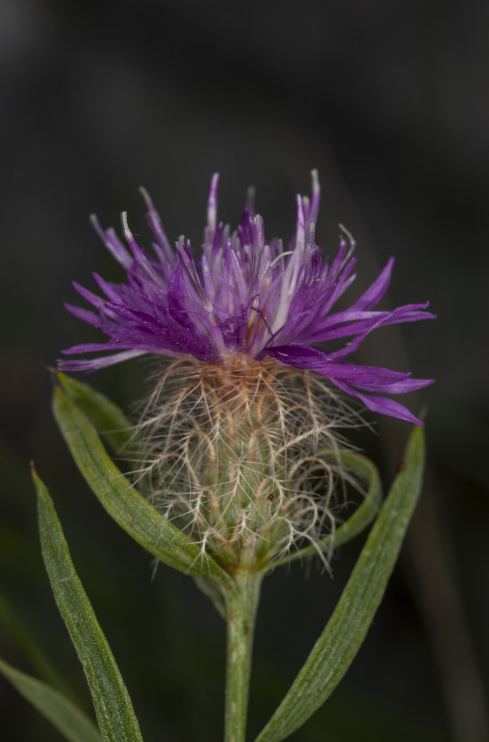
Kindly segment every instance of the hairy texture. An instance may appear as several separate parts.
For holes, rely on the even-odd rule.
[[[334,463],[317,454],[321,448],[337,452],[340,440],[338,430],[358,422],[358,417],[317,374],[285,367],[270,359],[260,362],[238,354],[222,365],[197,363],[192,358],[173,361],[155,379],[154,389],[142,413],[137,436],[143,441],[139,466],[134,476],[165,516],[228,567],[268,561],[300,544],[318,544],[318,552],[327,560],[317,542],[335,529],[334,500],[337,480],[352,480],[337,457]]]
[[[315,243],[315,228],[320,202],[320,190],[317,172],[313,170],[311,199],[296,195],[296,231],[284,252],[281,239],[266,239],[263,219],[255,213],[253,192],[249,192],[241,222],[235,231],[217,221],[217,174],[212,178],[208,201],[208,218],[200,257],[192,254],[190,243],[182,238],[172,247],[163,230],[160,219],[147,193],[143,190],[149,225],[153,234],[152,253],[147,253],[137,244],[123,213],[124,234],[130,253],[112,228],[104,231],[94,217],[94,226],[110,252],[126,271],[126,284],[109,283],[95,273],[94,278],[105,299],[76,284],[75,288],[97,311],[66,305],[74,315],[98,328],[110,338],[107,342],[79,345],[62,352],[66,354],[96,353],[96,358],[60,361],[60,369],[91,371],[145,354],[172,357],[192,356],[198,362],[218,365],[231,363],[236,354],[242,355],[244,364],[275,359],[283,365],[320,374],[343,392],[359,399],[371,410],[421,425],[421,421],[400,403],[378,394],[403,394],[431,384],[433,380],[412,378],[410,373],[351,363],[350,357],[372,331],[391,324],[417,321],[434,317],[427,309],[428,303],[408,304],[387,312],[374,309],[389,286],[394,262],[392,257],[376,280],[348,309],[334,312],[334,306],[355,280],[354,240],[345,229],[334,259],[322,256],[322,249]],[[334,352],[327,346],[333,341],[351,339]]]
[[[433,318],[426,303],[407,304],[390,311],[375,308],[389,287],[394,263],[392,257],[373,283],[344,310],[336,306],[355,279],[355,241],[344,228],[336,255],[328,257],[316,243],[315,230],[320,204],[320,188],[317,171],[312,171],[311,197],[296,195],[296,229],[285,250],[281,240],[267,237],[263,218],[255,212],[253,191],[249,190],[240,225],[234,230],[217,219],[218,174],[211,179],[202,251],[195,256],[183,236],[172,246],[148,193],[142,191],[152,236],[151,252],[138,245],[123,212],[124,245],[113,229],[103,230],[95,217],[92,221],[104,244],[125,271],[125,283],[110,283],[93,274],[103,298],[74,283],[75,289],[94,309],[66,306],[73,315],[104,332],[107,342],[78,345],[63,351],[66,356],[95,353],[95,357],[60,361],[61,370],[91,371],[142,355],[169,359],[154,379],[154,387],[138,425],[137,439],[143,441],[135,478],[166,517],[230,570],[240,565],[259,566],[299,545],[313,543],[326,561],[319,541],[336,527],[333,509],[336,484],[351,479],[340,465],[338,429],[359,423],[342,395],[359,400],[370,410],[421,425],[415,414],[389,396],[421,389],[434,380],[412,378],[410,373],[353,363],[351,357],[371,332],[389,325]],[[320,449],[330,452],[325,460]]]

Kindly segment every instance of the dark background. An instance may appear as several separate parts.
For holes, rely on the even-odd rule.
[[[221,172],[219,217],[236,225],[248,184],[254,184],[268,235],[290,236],[294,227],[294,194],[310,192],[309,169],[318,167],[324,192],[317,238],[334,253],[341,221],[356,237],[359,277],[349,296],[356,297],[393,254],[397,261],[386,306],[429,300],[439,320],[382,330],[366,343],[359,360],[438,379],[436,385],[406,400],[415,413],[426,403],[429,464],[426,489],[405,549],[369,635],[346,678],[321,710],[293,738],[305,742],[429,741],[483,742],[488,736],[483,707],[489,679],[489,603],[487,590],[489,514],[487,465],[488,288],[487,204],[489,197],[489,4],[483,0],[404,0],[400,2],[349,0],[240,1],[159,0],[0,0],[0,163],[2,355],[0,365],[0,593],[91,708],[82,671],[54,603],[40,556],[33,491],[26,465],[31,457],[54,497],[76,565],[128,685],[146,740],[212,741],[221,737],[225,626],[191,581],[160,565],[152,582],[152,560],[110,521],[77,472],[50,415],[50,378],[42,364],[52,365],[63,347],[100,338],[96,331],[71,317],[61,305],[76,298],[70,280],[92,288],[91,270],[117,281],[123,276],[90,227],[87,216],[96,210],[104,226],[119,226],[123,209],[142,245],[147,240],[138,185],[148,188],[172,240],[184,232],[198,248],[204,224],[208,182],[213,171]],[[266,580],[258,622],[249,729],[256,734],[284,695],[333,608],[361,546],[358,538],[333,561],[334,580],[315,567],[278,571]],[[0,678],[0,737],[10,742],[59,740],[61,736]],[[386,419],[358,440],[380,466],[387,488],[409,433],[409,424]],[[128,409],[143,394],[145,366],[135,361],[90,376],[88,380]],[[11,634],[5,607],[0,612],[0,656],[27,671],[38,674]]]

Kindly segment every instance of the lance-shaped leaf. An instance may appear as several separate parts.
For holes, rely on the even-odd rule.
[[[0,672],[7,678],[23,697],[54,725],[57,730],[70,742],[102,742],[102,737],[92,721],[69,700],[62,694],[45,683],[14,668],[0,659]]]
[[[335,461],[338,455],[343,465],[357,474],[368,483],[368,490],[364,499],[347,521],[340,526],[334,534],[329,534],[320,541],[319,547],[326,552],[347,542],[362,532],[378,514],[382,497],[382,489],[379,475],[376,467],[367,457],[345,450],[340,450],[338,454],[328,451],[320,451],[317,455]],[[289,554],[273,562],[273,568],[317,554],[318,549],[317,545],[311,545]]]
[[[152,554],[165,563],[189,575],[209,577],[224,588],[233,588],[232,578],[207,554],[202,551],[199,545],[193,542],[167,520],[130,484],[107,454],[94,428],[80,409],[65,394],[59,386],[54,389],[54,413],[60,428],[77,465],[89,485],[107,511],[122,528]]]
[[[423,428],[415,427],[409,439],[402,468],[395,480],[336,608],[331,618],[285,698],[269,722],[258,737],[256,742],[279,742],[299,728],[330,695],[350,665],[365,637],[377,609],[398,556],[408,523],[415,507],[421,489],[424,463],[424,445]]]
[[[38,511],[42,550],[46,567],[59,610],[66,624],[85,671],[92,695],[100,731],[105,742],[143,742],[139,726],[130,698],[114,657],[84,589],[73,565],[66,541],[52,501],[46,488],[40,479],[34,474],[34,480],[38,497]]]
[[[88,385],[78,381],[58,371],[57,377],[65,394],[69,397],[86,416],[103,438],[112,451],[129,459],[136,457],[138,450],[134,437],[134,428],[119,407],[108,398]]]
[[[136,460],[139,454],[139,448],[135,429],[129,422],[120,408],[104,395],[96,391],[91,387],[58,371],[57,376],[63,390],[66,394],[87,417],[113,453],[120,455],[125,459]],[[203,575],[194,576],[197,585],[215,605],[220,615],[225,616],[225,600],[220,589],[213,580]]]

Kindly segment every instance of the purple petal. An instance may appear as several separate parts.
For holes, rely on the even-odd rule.
[[[89,352],[99,352],[109,350],[113,350],[113,346],[110,341],[106,343],[89,343],[77,345],[65,350],[60,351],[65,355],[68,355]]]
[[[160,324],[156,318],[144,312],[136,310],[132,310],[124,306],[107,302],[106,305],[114,311],[124,317],[133,321],[139,325],[148,328],[155,329],[159,329]]]
[[[105,245],[127,272],[126,283],[112,284],[95,274],[95,281],[108,301],[75,284],[75,290],[96,309],[92,311],[68,305],[69,312],[101,330],[109,337],[106,343],[75,346],[64,353],[106,352],[119,348],[122,352],[102,358],[61,362],[76,370],[93,370],[144,353],[173,356],[182,353],[210,363],[223,363],[230,354],[241,353],[260,360],[268,355],[288,365],[320,373],[351,394],[361,399],[371,409],[412,421],[417,420],[399,404],[358,392],[404,393],[428,385],[432,381],[411,379],[409,374],[346,362],[371,331],[385,325],[434,318],[426,309],[428,304],[410,304],[390,312],[371,310],[382,297],[389,284],[394,262],[391,258],[376,280],[349,309],[331,314],[333,306],[353,282],[355,259],[351,257],[355,244],[348,231],[331,263],[322,260],[314,235],[320,200],[320,190],[317,173],[312,171],[312,198],[296,197],[296,233],[285,253],[279,239],[266,243],[263,219],[254,215],[253,195],[250,190],[241,225],[235,233],[221,223],[217,225],[217,174],[213,176],[210,188],[202,260],[194,261],[189,242],[179,240],[176,254],[171,247],[149,195],[142,189],[148,212],[147,219],[156,241],[153,245],[156,257],[150,257],[138,246],[123,214],[123,225],[130,254],[112,229],[103,230],[94,216],[91,221]],[[314,344],[353,336],[343,348],[330,353],[310,347]]]
[[[324,368],[320,367],[314,369],[333,380],[339,379],[356,386],[372,385],[384,388],[385,392],[392,393],[392,387],[409,380],[410,373],[405,373],[394,371],[380,367],[374,367],[352,364],[347,364],[327,363]]]
[[[113,229],[110,229],[105,232],[100,225],[100,224],[96,215],[91,215],[90,220],[92,225],[102,241],[113,256],[122,266],[128,270],[130,269],[133,261],[130,255],[120,241]]]
[[[345,356],[350,355],[361,343],[370,332],[378,327],[397,323],[418,321],[424,319],[434,319],[437,315],[419,310],[426,308],[430,303],[423,303],[399,308],[391,312],[378,312],[374,311],[356,312],[345,311],[330,316],[317,325],[322,329],[314,329],[300,339],[306,343],[317,343],[348,336],[361,334],[362,338],[351,348],[351,344],[342,349],[341,354]],[[359,321],[353,321],[350,325],[347,320],[349,314],[353,320],[357,317]],[[368,317],[370,315],[371,319],[360,320],[362,316]]]
[[[309,216],[309,220],[311,224],[316,224],[319,210],[320,200],[320,186],[318,176],[318,171],[315,169],[311,171],[312,181],[312,195]]]
[[[367,310],[374,306],[383,296],[389,285],[394,264],[394,258],[391,257],[386,266],[375,281],[359,299],[351,306],[350,310]]]
[[[120,303],[122,299],[122,295],[120,291],[118,291],[114,284],[111,284],[107,282],[100,276],[96,273],[92,273],[93,277],[95,281],[99,287],[104,293],[111,302],[116,304]]]
[[[74,306],[68,303],[63,304],[67,310],[76,317],[98,328],[100,328],[103,323],[101,317],[92,312],[79,307]]]
[[[402,321],[401,317],[406,310],[410,314],[413,308],[419,307],[425,309],[428,305],[428,303],[417,305],[408,305],[394,310],[386,315],[382,316],[375,320],[361,333],[351,342],[343,348],[330,354],[330,358],[336,360],[342,360],[356,351],[370,332],[375,329],[382,326],[394,323],[397,321]]]
[[[372,385],[378,386],[390,393],[392,387],[406,382],[411,374],[394,371],[380,367],[375,367],[344,363],[331,362],[329,357],[322,351],[299,345],[289,345],[266,349],[266,353],[286,364],[302,369],[313,370],[333,380],[338,379],[355,386]]]
[[[102,298],[94,294],[77,283],[73,281],[72,284],[76,291],[84,298],[90,303],[98,309],[103,309],[105,302]]]
[[[175,257],[163,228],[159,215],[154,206],[152,200],[145,188],[140,187],[140,191],[146,204],[147,210],[147,218],[150,226],[157,240],[159,246],[163,251],[157,249],[156,251],[161,263],[164,264],[166,260],[171,265],[175,265]]]
[[[81,371],[92,372],[104,367],[116,364],[130,359],[145,354],[145,351],[133,350],[129,350],[109,356],[92,359],[88,359],[69,361],[62,360],[58,362],[58,369],[62,371]]]
[[[375,392],[382,392],[390,394],[396,394],[412,392],[430,385],[436,381],[433,379],[418,379],[408,378],[406,380],[391,384],[386,387],[381,384],[368,384],[356,383],[355,385],[364,391]]]
[[[146,274],[154,281],[155,285],[161,288],[166,288],[163,280],[144,253],[137,244],[127,223],[127,213],[123,211],[122,216],[123,226],[126,239],[131,250],[136,260]]]
[[[424,423],[415,416],[405,407],[401,404],[388,398],[365,395],[342,383],[335,380],[334,382],[337,387],[348,394],[361,400],[365,405],[369,409],[380,414],[400,419],[424,427]]]

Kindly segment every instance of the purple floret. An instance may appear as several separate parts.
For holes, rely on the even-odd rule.
[[[369,289],[346,310],[331,313],[333,306],[355,279],[353,251],[355,244],[349,235],[341,238],[338,253],[331,263],[322,259],[315,241],[315,225],[319,209],[320,191],[317,172],[312,172],[312,198],[297,196],[296,232],[285,252],[279,239],[266,242],[262,217],[254,213],[253,192],[249,192],[241,223],[234,233],[216,219],[218,175],[213,175],[208,201],[208,222],[205,230],[202,258],[196,264],[189,243],[182,237],[172,249],[149,195],[141,188],[148,209],[147,218],[154,237],[152,257],[138,246],[128,226],[126,214],[122,215],[125,237],[130,253],[112,229],[103,230],[94,216],[91,222],[108,249],[127,272],[127,283],[121,284],[109,283],[95,273],[94,278],[105,299],[74,283],[75,290],[95,308],[95,312],[66,304],[67,309],[78,318],[99,328],[110,338],[107,342],[75,346],[62,352],[67,355],[92,352],[118,351],[91,359],[60,361],[61,370],[91,371],[141,355],[192,356],[200,362],[220,364],[242,353],[258,361],[271,357],[288,366],[315,371],[326,377],[341,390],[360,399],[370,410],[418,424],[423,424],[400,403],[375,394],[398,394],[422,388],[434,381],[412,379],[409,374],[349,363],[348,359],[372,330],[387,325],[436,317],[427,311],[428,303],[406,305],[391,311],[372,311],[389,286],[394,261],[392,257]],[[339,338],[353,338],[342,349],[332,352],[314,347]]]

